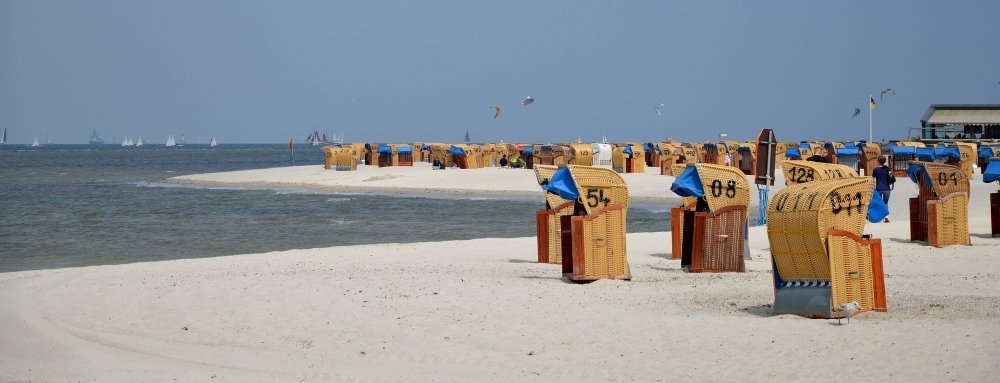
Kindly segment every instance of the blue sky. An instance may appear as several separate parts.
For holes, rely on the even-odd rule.
[[[596,141],[607,135],[608,141],[716,140],[721,132],[736,140],[754,139],[761,127],[773,128],[781,141],[867,139],[869,132],[867,98],[872,93],[878,105],[873,115],[874,139],[902,139],[932,103],[1000,103],[999,1],[916,2],[670,1],[305,1],[283,2],[233,1],[6,1],[0,2],[0,125],[7,127],[12,144],[51,137],[55,143],[85,143],[93,129],[109,141],[139,135],[157,144],[184,131],[189,142],[260,143],[301,142],[312,131],[344,133],[348,142],[460,142],[467,129],[475,142],[527,142]],[[880,102],[878,93],[887,87],[896,90]],[[502,116],[493,119],[492,104],[502,107]],[[519,105],[529,95],[537,100],[532,106]],[[851,119],[854,106],[863,109],[860,118]],[[662,102],[662,117],[653,111]]]

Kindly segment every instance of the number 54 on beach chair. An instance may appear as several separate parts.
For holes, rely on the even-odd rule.
[[[559,208],[559,229],[562,269],[564,276],[573,281],[586,281],[600,279],[631,279],[626,254],[626,215],[629,201],[627,187],[623,179],[611,169],[589,166],[565,165],[559,167],[546,181],[539,171],[539,183],[544,191],[555,194],[561,199],[548,201],[550,207],[555,202]],[[540,261],[543,246],[551,249],[549,240],[544,245],[540,237],[539,242]],[[563,201],[572,201],[572,212],[566,215],[563,209],[569,209]],[[545,233],[554,233],[554,223],[547,223]],[[541,235],[543,223],[539,222],[538,227]],[[542,168],[544,173],[552,168]]]

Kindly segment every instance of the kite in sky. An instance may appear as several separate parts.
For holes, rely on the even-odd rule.
[[[860,109],[856,107],[854,107],[854,113],[852,117],[852,119],[853,119],[858,117],[860,113]]]
[[[659,109],[661,108],[659,107],[665,106],[664,104],[660,103],[655,105],[655,110],[658,115],[662,115],[662,114]]]
[[[883,90],[880,95],[880,100],[882,100],[882,96],[887,93],[895,94],[894,90],[890,88],[886,88],[888,89]]]
[[[491,108],[495,109],[495,117],[493,118],[497,118],[501,114],[501,110],[499,106],[495,105],[494,104]]]
[[[525,106],[527,106],[531,104],[535,101],[531,96],[528,96],[525,101],[524,100],[521,104]]]

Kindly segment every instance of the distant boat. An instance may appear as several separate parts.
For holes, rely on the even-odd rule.
[[[173,136],[171,135],[169,135],[165,146],[170,147],[175,146],[176,144]]]
[[[210,143],[210,146],[213,147],[217,146],[217,143],[215,138],[214,135]]]
[[[46,140],[46,144],[49,145],[53,144],[52,143],[52,141],[51,137],[48,137]]]
[[[143,145],[141,135],[137,136],[139,137],[137,141],[135,142],[135,146],[141,146]]]
[[[96,132],[96,129],[92,134],[90,138],[89,143],[93,145],[99,145],[104,144],[104,142],[99,136]]]
[[[327,142],[325,140],[320,134],[314,128],[314,132],[310,133],[310,134],[306,139],[305,141],[313,145],[319,145]]]
[[[3,133],[2,138],[0,138],[0,144],[6,144],[7,138],[7,129],[5,126]]]
[[[125,137],[121,145],[122,146],[124,147],[131,146],[130,142],[128,137]]]
[[[36,147],[40,146],[37,136],[36,136],[33,143],[32,143],[31,147]]]

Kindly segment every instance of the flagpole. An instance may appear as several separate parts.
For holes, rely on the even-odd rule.
[[[872,114],[873,108],[871,108],[871,103],[873,99],[872,95],[870,95],[870,102],[869,106],[870,112],[870,126],[869,143],[871,143],[873,142],[872,133]]]

